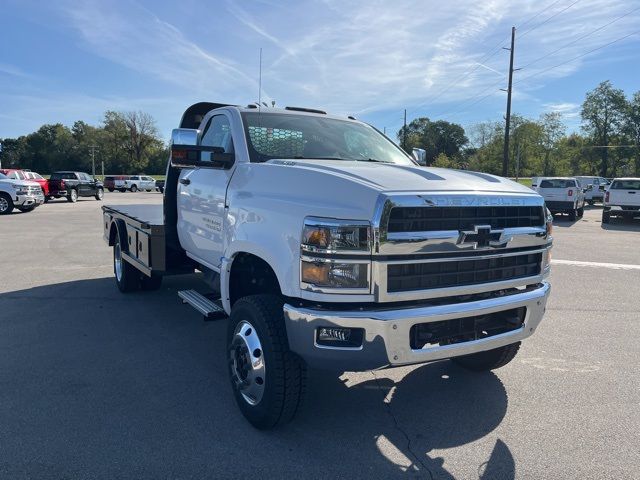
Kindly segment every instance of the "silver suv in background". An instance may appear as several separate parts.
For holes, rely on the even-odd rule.
[[[156,181],[151,177],[143,175],[134,175],[124,181],[124,187],[132,192],[135,192],[139,190],[144,190],[150,192],[155,191],[156,187]]]

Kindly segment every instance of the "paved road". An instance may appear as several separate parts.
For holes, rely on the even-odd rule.
[[[236,410],[226,376],[223,343],[224,322],[203,323],[197,313],[177,302],[176,291],[194,281],[186,277],[168,279],[160,292],[119,295],[111,275],[111,254],[101,240],[100,202],[90,199],[73,205],[59,200],[32,212],[0,218],[1,271],[0,280],[0,479],[125,478],[521,478],[639,478],[640,466],[640,346],[640,270],[604,265],[556,263],[551,278],[554,289],[546,317],[535,336],[525,343],[516,361],[495,373],[471,374],[446,361],[418,367],[336,376],[313,372],[307,405],[295,423],[275,432],[255,432]],[[640,225],[616,224],[602,228],[597,207],[576,223],[557,221],[554,260],[640,265]],[[160,202],[159,193],[119,194],[105,196],[105,203]]]

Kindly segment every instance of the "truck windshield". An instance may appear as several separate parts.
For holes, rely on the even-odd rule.
[[[611,187],[612,189],[631,190],[640,190],[640,180],[616,180]]]
[[[567,188],[576,186],[574,180],[554,179],[544,180],[540,183],[540,188]]]
[[[246,112],[242,114],[251,162],[263,162],[273,159],[322,159],[378,162],[405,165],[415,165],[413,161],[397,146],[373,128],[365,124],[356,122],[308,115],[256,112]]]

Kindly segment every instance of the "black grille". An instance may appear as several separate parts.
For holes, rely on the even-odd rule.
[[[526,307],[497,312],[491,314],[433,322],[417,324],[410,329],[410,345],[412,349],[419,349],[486,338],[522,328],[526,313]]]
[[[388,232],[412,232],[474,229],[476,225],[489,225],[494,229],[525,227],[544,226],[545,222],[543,208],[539,206],[494,207],[484,206],[482,207],[396,207],[391,210],[388,226]]]
[[[387,266],[387,292],[397,292],[442,288],[496,282],[532,276],[540,274],[541,252],[521,255],[486,259],[450,261],[408,264],[392,264]]]

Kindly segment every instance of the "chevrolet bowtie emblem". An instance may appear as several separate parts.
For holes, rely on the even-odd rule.
[[[474,249],[491,247],[489,248],[501,248],[506,246],[513,237],[505,236],[503,230],[492,230],[490,225],[482,225],[478,226],[474,226],[474,230],[460,231],[456,244],[460,247]]]

